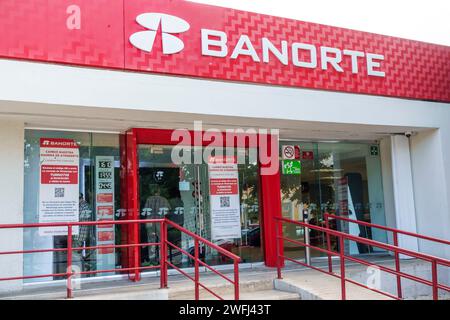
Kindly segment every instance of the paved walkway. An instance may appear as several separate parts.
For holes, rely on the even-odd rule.
[[[160,299],[194,299],[194,283],[182,275],[178,274],[169,275],[168,283],[169,289],[165,291],[159,289],[159,276],[155,273],[142,276],[141,282],[132,282],[127,279],[100,281],[94,278],[83,280],[80,290],[74,290],[75,298],[87,299],[96,297],[101,298],[119,299],[121,294],[134,292],[136,299]],[[309,290],[314,296],[321,296],[325,299],[340,299],[340,280],[311,269],[288,263],[283,270],[283,278],[292,285],[296,283]],[[263,299],[266,294],[266,299],[277,298],[273,293],[274,280],[276,276],[276,269],[263,266],[254,266],[250,268],[241,268],[240,273],[240,281],[241,299],[251,298],[255,299],[259,296]],[[0,294],[0,299],[61,299],[66,297],[65,281],[59,281],[46,286],[27,285],[21,292]],[[211,272],[202,272],[199,277],[202,283],[225,298],[233,298],[233,286],[220,277]],[[348,283],[349,298],[380,299],[378,294],[373,295],[370,291]],[[384,255],[366,256],[365,260],[389,264],[393,263],[392,257]],[[327,267],[327,259],[312,259],[315,266],[323,268]],[[203,289],[200,295],[202,299],[214,298]],[[351,263],[347,263],[347,269],[364,268]],[[221,271],[232,279],[233,276],[232,269]],[[295,298],[295,295],[287,293],[284,298]],[[338,261],[334,261],[335,269],[339,270]],[[369,292],[369,295],[362,295],[360,291]],[[316,291],[322,287],[322,293]]]

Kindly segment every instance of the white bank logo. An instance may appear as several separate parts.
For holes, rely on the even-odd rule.
[[[184,46],[184,42],[174,35],[188,31],[190,27],[189,23],[178,17],[161,13],[144,13],[137,16],[136,20],[138,24],[149,30],[137,32],[131,35],[129,39],[132,45],[137,48],[147,52],[151,52],[155,42],[159,28],[161,28],[163,54],[174,54],[183,50]]]
[[[286,66],[291,65],[300,68],[312,69],[333,70],[337,72],[350,72],[354,74],[362,73],[361,66],[365,64],[365,71],[368,76],[385,77],[385,72],[381,70],[381,63],[385,59],[384,55],[350,49],[324,46],[310,43],[292,42],[286,40],[276,43],[266,37],[259,39],[251,39],[249,35],[241,34],[237,43],[229,43],[227,32],[202,28],[200,32],[201,44],[201,55],[211,57],[237,59],[242,56],[250,57],[256,63],[270,63],[272,59]],[[189,23],[178,17],[161,13],[143,13],[136,17],[137,23],[148,30],[133,33],[129,39],[133,46],[147,52],[151,52],[157,37],[161,32],[162,50],[165,55],[178,53],[184,49],[184,42],[177,37],[180,33],[187,32],[190,28]],[[344,59],[350,60],[351,67],[342,63]]]

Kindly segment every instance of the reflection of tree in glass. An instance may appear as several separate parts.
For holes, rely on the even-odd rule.
[[[247,164],[239,164],[238,166],[240,189],[240,194],[241,204],[247,205],[248,218],[251,222],[255,222],[259,221],[258,192],[258,183],[259,181],[258,168],[256,164]]]

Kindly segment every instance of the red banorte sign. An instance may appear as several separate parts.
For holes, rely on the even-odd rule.
[[[49,148],[57,148],[78,149],[79,147],[77,143],[73,139],[55,138],[44,138],[40,139],[40,147]]]
[[[302,154],[302,159],[305,160],[313,160],[314,158],[314,152],[312,151],[303,151]]]
[[[173,1],[161,0],[1,0],[0,8],[0,57],[25,59],[136,71],[151,72],[207,78],[379,95],[450,102],[450,47],[437,45],[266,15],[178,0]]]
[[[96,199],[97,203],[112,203],[113,201],[113,194],[111,193],[105,193],[103,194],[97,194],[97,195]]]

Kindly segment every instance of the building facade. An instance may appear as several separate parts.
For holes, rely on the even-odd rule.
[[[281,216],[300,220],[306,210],[310,222],[321,226],[325,212],[450,240],[450,47],[430,44],[183,1],[140,1],[134,0],[60,1],[56,4],[33,0],[5,1],[0,4],[0,114],[1,178],[0,224],[154,218],[163,216],[239,255],[244,263],[276,266],[274,217]],[[0,277],[28,276],[64,273],[67,267],[66,255],[58,252],[0,256]],[[0,251],[65,248],[68,234],[56,228],[0,230]],[[105,244],[125,244],[133,240],[157,241],[158,231],[154,225],[132,229],[111,226],[103,228],[79,227],[73,240],[81,247]],[[122,250],[78,251],[73,261],[84,271],[129,267],[131,256]],[[204,156],[211,146],[222,147],[232,159],[229,178],[214,182],[215,162]],[[400,246],[450,259],[450,252],[436,244],[400,237]],[[341,225],[336,228],[386,243],[393,243],[390,233]],[[137,253],[141,266],[157,264],[158,252],[145,247]],[[29,283],[59,280],[57,276],[0,283],[0,288],[17,288]],[[192,250],[192,241],[174,232],[168,236],[185,250]],[[377,254],[377,249],[347,244],[350,254]],[[174,263],[187,268],[190,262],[176,252],[169,252]],[[208,250],[203,257],[215,265],[228,263]],[[294,258],[302,257],[305,252],[285,244],[284,251]],[[191,147],[183,150],[184,163],[173,160],[179,146]],[[325,245],[322,234],[311,234],[311,242]],[[282,231],[301,239],[301,230],[287,228]],[[230,191],[223,193],[214,183],[226,184]],[[242,144],[233,145],[230,141],[243,136]],[[220,158],[217,149],[209,156]]]

